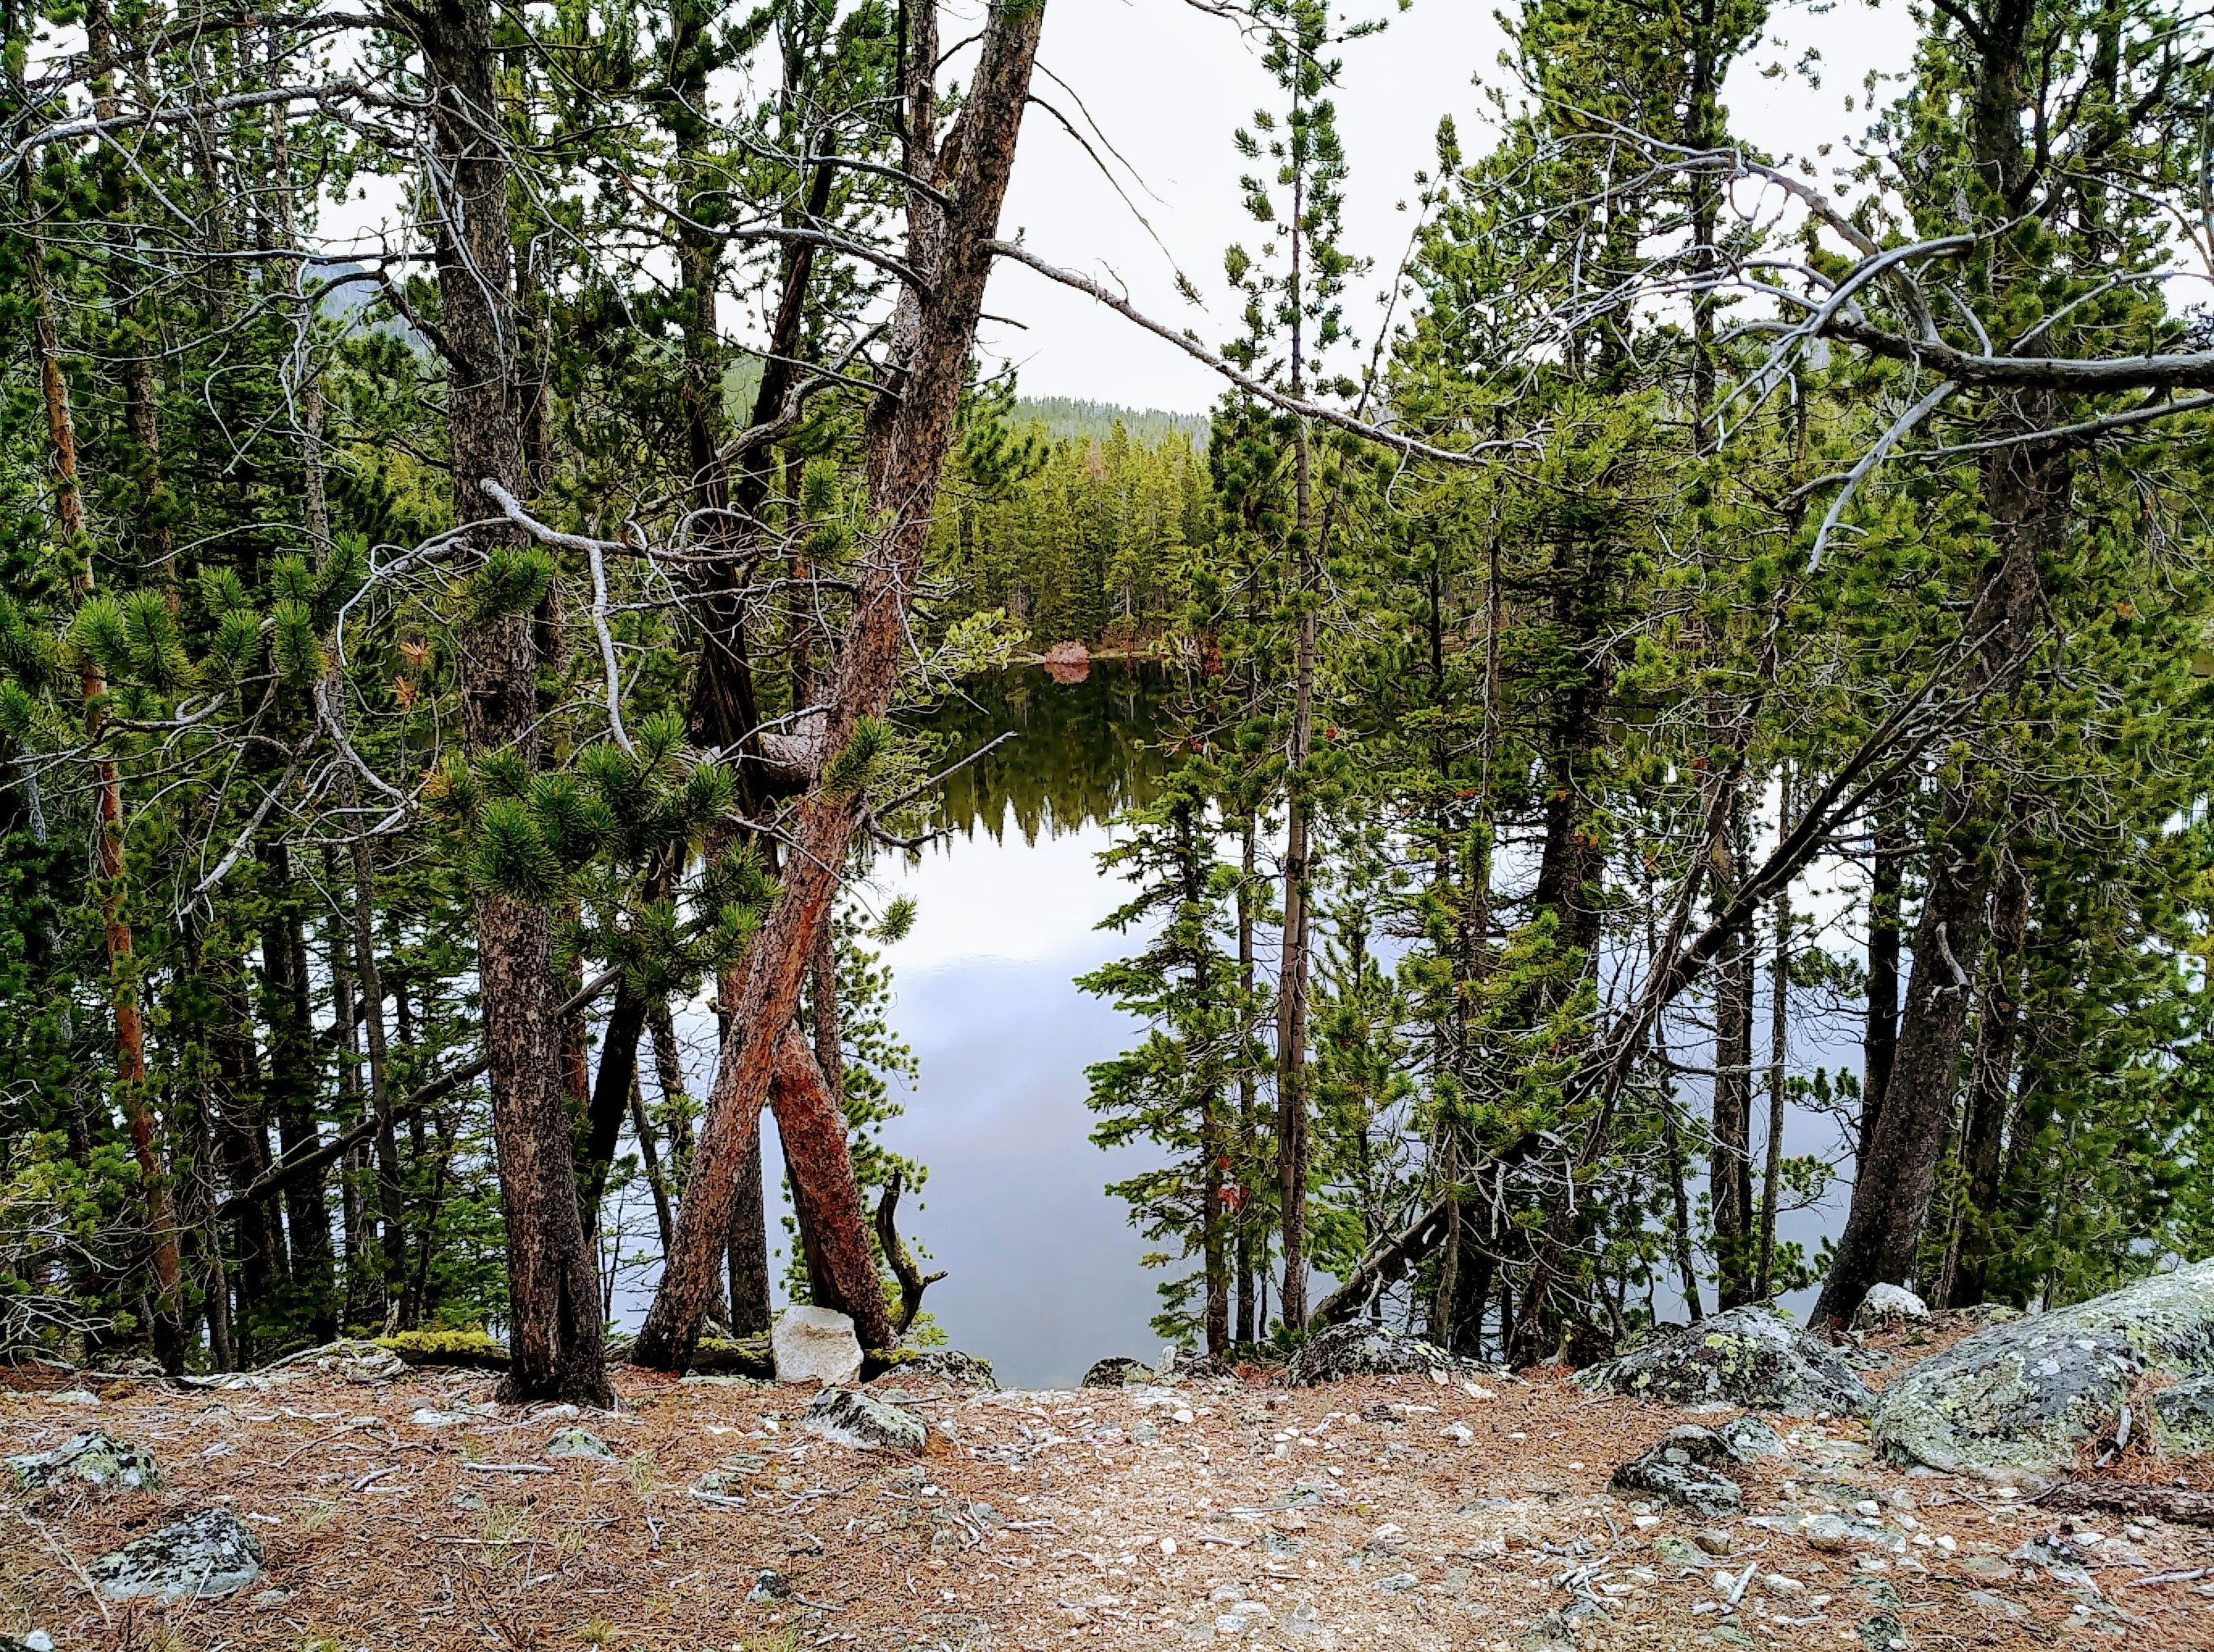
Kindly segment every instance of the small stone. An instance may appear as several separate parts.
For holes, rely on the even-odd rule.
[[[1165,1557],[1173,1557],[1177,1551],[1177,1544],[1172,1537],[1164,1537],[1159,1540],[1159,1548],[1161,1554]]]
[[[755,1582],[747,1596],[749,1600],[759,1603],[781,1601],[790,1597],[792,1590],[789,1582],[780,1573],[773,1570],[762,1570],[757,1575]]]
[[[1731,1553],[1734,1542],[1733,1534],[1726,1529],[1716,1527],[1703,1528],[1692,1534],[1692,1541],[1699,1548],[1709,1555],[1724,1558]]]
[[[45,1631],[34,1629],[21,1637],[0,1636],[0,1652],[55,1652],[55,1643]]]
[[[850,1316],[816,1306],[786,1308],[775,1320],[769,1333],[775,1375],[780,1384],[814,1382],[829,1386],[847,1385],[860,1380],[864,1356]]]
[[[262,1549],[249,1530],[228,1510],[214,1509],[147,1535],[92,1562],[89,1571],[95,1592],[103,1599],[113,1602],[144,1600],[166,1604],[180,1600],[214,1599],[234,1594],[264,1577]]]
[[[430,1406],[422,1406],[410,1414],[408,1420],[413,1425],[431,1429],[437,1429],[457,1425],[468,1420],[465,1412],[443,1411]]]
[[[1806,1584],[1799,1579],[1783,1574],[1768,1573],[1762,1576],[1763,1585],[1770,1594],[1782,1599],[1794,1598],[1804,1594],[1807,1589]]]
[[[1966,1600],[1984,1612],[2017,1620],[2028,1618],[2029,1608],[2021,1603],[1985,1590],[1972,1590],[1966,1597]]]
[[[1754,1416],[1744,1415],[1722,1426],[1718,1431],[1736,1460],[1749,1463],[1763,1458],[1784,1456],[1788,1451],[1783,1440],[1772,1428]]]
[[[572,1459],[603,1461],[618,1461],[617,1454],[603,1440],[588,1429],[573,1426],[556,1430],[550,1438],[544,1454],[548,1460]]]
[[[92,1409],[99,1408],[101,1402],[96,1395],[82,1387],[53,1392],[45,1396],[49,1404]]]
[[[1888,1328],[1929,1319],[1930,1312],[1923,1300],[1913,1292],[1896,1284],[1879,1283],[1870,1288],[1853,1316],[1852,1326],[1856,1332]]]
[[[1473,1430],[1465,1424],[1455,1421],[1440,1432],[1440,1437],[1451,1441],[1456,1445],[1465,1446],[1475,1438]]]
[[[1419,1577],[1412,1572],[1401,1572],[1380,1579],[1376,1586],[1380,1591],[1388,1594],[1402,1594],[1413,1591],[1419,1587]]]
[[[1879,1614],[1864,1620],[1857,1628],[1858,1637],[1868,1652],[1905,1652],[1909,1644],[1903,1625],[1898,1618],[1888,1614]]]
[[[1653,1544],[1655,1557],[1673,1570],[1697,1570],[1702,1564],[1703,1556],[1689,1540],[1673,1533],[1662,1533],[1654,1538]]]
[[[803,1426],[810,1432],[837,1443],[859,1448],[878,1448],[919,1454],[927,1443],[927,1428],[921,1419],[867,1393],[848,1388],[826,1387],[817,1395],[803,1418]]]
[[[1871,1547],[1903,1551],[1905,1539],[1880,1527],[1830,1514],[1807,1515],[1798,1523],[1797,1530],[1809,1546],[1824,1552],[1846,1552],[1854,1549]]]

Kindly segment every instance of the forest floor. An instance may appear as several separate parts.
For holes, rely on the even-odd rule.
[[[1691,1413],[1584,1393],[1563,1377],[1484,1378],[1480,1386],[1378,1377],[1301,1390],[1226,1380],[1068,1393],[911,1389],[932,1438],[920,1459],[843,1448],[804,1432],[804,1390],[620,1374],[621,1409],[580,1417],[492,1408],[490,1378],[437,1372],[367,1386],[303,1367],[215,1393],[120,1381],[70,1404],[20,1384],[76,1381],[0,1372],[0,1454],[47,1448],[88,1425],[152,1450],[167,1479],[158,1493],[40,1503],[0,1498],[0,1637],[42,1629],[61,1650],[391,1652],[604,1647],[624,1652],[1167,1647],[1200,1642],[1366,1652],[1370,1649],[1981,1648],[2214,1645],[2214,1532],[2113,1521],[2072,1586],[2012,1554],[2064,1521],[1988,1484],[1881,1466],[1856,1423],[1775,1418],[1789,1454],[1730,1472],[1745,1487],[1743,1515],[1719,1521],[1608,1490],[1609,1473]],[[228,1599],[152,1609],[98,1603],[86,1581],[91,1560],[136,1536],[213,1507],[229,1507],[260,1539],[268,1580]],[[1875,1503],[1901,1549],[1820,1552],[1781,1517]],[[550,1434],[583,1425],[612,1448],[609,1460],[546,1460]],[[693,1488],[721,1469],[712,1501]]]

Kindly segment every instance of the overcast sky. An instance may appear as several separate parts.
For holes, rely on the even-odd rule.
[[[1232,134],[1272,92],[1254,47],[1232,27],[1175,0],[1055,0],[1048,9],[1037,93],[1081,128],[1079,100],[1143,182],[1122,181],[1166,249],[1158,247],[1085,152],[1043,108],[1028,117],[1005,224],[1044,258],[1120,281],[1143,310],[1216,343],[1233,332],[1237,311],[1221,298],[1221,252],[1231,240],[1258,241],[1241,207]],[[1374,259],[1379,269],[1357,291],[1356,319],[1364,323],[1408,240],[1413,174],[1431,164],[1439,117],[1454,114],[1469,151],[1484,146],[1473,76],[1495,77],[1503,39],[1488,0],[1419,0],[1380,36],[1349,46],[1338,116],[1351,167],[1347,210],[1349,250]],[[1842,0],[1828,9],[1778,5],[1769,38],[1741,63],[1726,90],[1736,131],[1773,153],[1805,153],[1865,130],[1863,80],[1871,67],[1894,73],[1910,64],[1917,31],[1901,1]],[[1202,411],[1219,391],[1208,370],[1078,295],[1012,266],[996,277],[989,308],[1025,326],[987,327],[988,343],[1020,367],[1023,392]],[[1795,66],[1810,46],[1820,53],[1819,91],[1795,73],[1763,76],[1771,65]],[[1177,296],[1173,283],[1179,265],[1211,300],[1203,315]],[[981,0],[957,0],[949,9],[947,39],[961,39],[960,14],[981,13]]]

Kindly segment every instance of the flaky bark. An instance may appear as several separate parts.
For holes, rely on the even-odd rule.
[[[512,1400],[541,1398],[609,1405],[598,1280],[579,1216],[560,1072],[561,1041],[550,911],[486,889],[474,901],[483,1026],[507,1241],[511,1366],[502,1393]],[[510,168],[494,82],[493,9],[487,0],[431,0],[401,9],[423,51],[431,115],[437,272],[447,361],[447,407],[457,518],[477,516],[482,482],[492,481],[522,497],[524,485],[511,262]],[[464,728],[471,759],[511,750],[537,768],[535,652],[530,615],[516,613],[468,625],[459,637]],[[519,530],[505,523],[476,530],[472,541],[480,552],[520,543]]]
[[[993,7],[970,85],[943,215],[925,191],[910,191],[908,260],[932,284],[927,302],[916,301],[912,334],[895,334],[901,361],[896,404],[872,414],[865,457],[877,540],[836,658],[825,748],[831,756],[791,822],[794,850],[744,971],[679,1217],[677,1241],[633,1356],[643,1364],[682,1369],[695,1346],[725,1243],[739,1170],[793,1024],[804,982],[857,827],[862,798],[837,783],[837,759],[864,722],[882,716],[890,704],[939,482],[994,257],[992,247],[1030,87],[1043,4],[1004,2]],[[909,132],[933,131],[914,118],[927,113],[936,61],[934,8],[924,4],[910,14]],[[863,1339],[890,1340],[880,1299]],[[835,1158],[847,1155],[842,1114],[838,1115]],[[835,1242],[866,1239],[860,1227]],[[803,1155],[786,1141],[797,1172]]]

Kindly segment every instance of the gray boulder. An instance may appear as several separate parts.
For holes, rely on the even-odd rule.
[[[1630,1354],[1576,1373],[1574,1381],[1589,1390],[1689,1405],[1722,1402],[1752,1409],[1805,1415],[1819,1411],[1864,1416],[1874,1398],[1858,1376],[1834,1350],[1767,1308],[1746,1307],[1722,1313],[1644,1344]]]
[[[261,1581],[265,1575],[263,1550],[250,1531],[226,1509],[213,1509],[154,1533],[94,1561],[88,1570],[95,1592],[107,1601],[149,1600],[164,1604],[227,1596]]]
[[[1874,1442],[1891,1460],[1998,1478],[2042,1478],[2068,1465],[2080,1446],[2116,1426],[2121,1407],[2149,1374],[2187,1382],[2214,1375],[2214,1261],[2152,1277],[2084,1303],[1988,1327],[1900,1375],[1885,1390],[1872,1416]]]
[[[78,1433],[50,1452],[9,1457],[5,1462],[19,1490],[44,1490],[64,1483],[73,1483],[102,1491],[150,1490],[162,1484],[153,1457],[139,1447],[119,1443],[97,1429]]]
[[[1080,1386],[1086,1388],[1119,1388],[1128,1383],[1147,1383],[1155,1380],[1157,1374],[1153,1365],[1143,1360],[1127,1356],[1111,1356],[1095,1362],[1086,1372]]]
[[[875,1396],[853,1389],[825,1388],[818,1393],[802,1418],[802,1426],[810,1432],[837,1443],[857,1448],[885,1449],[919,1454],[926,1446],[927,1429],[920,1418]]]
[[[1287,1380],[1291,1386],[1301,1387],[1359,1375],[1426,1375],[1433,1371],[1452,1371],[1460,1363],[1445,1351],[1403,1331],[1370,1321],[1355,1321],[1329,1327],[1311,1338],[1294,1353],[1287,1367]]]
[[[1738,1512],[1742,1503],[1741,1488],[1716,1466],[1738,1460],[1725,1436],[1704,1427],[1685,1426],[1672,1429],[1653,1448],[1617,1468],[1610,1482],[1616,1490],[1644,1493],[1717,1517]]]
[[[859,1379],[864,1357],[851,1318],[834,1310],[811,1307],[794,1307],[780,1314],[773,1325],[770,1338],[776,1381],[787,1384],[816,1382],[829,1386],[849,1384]]]

